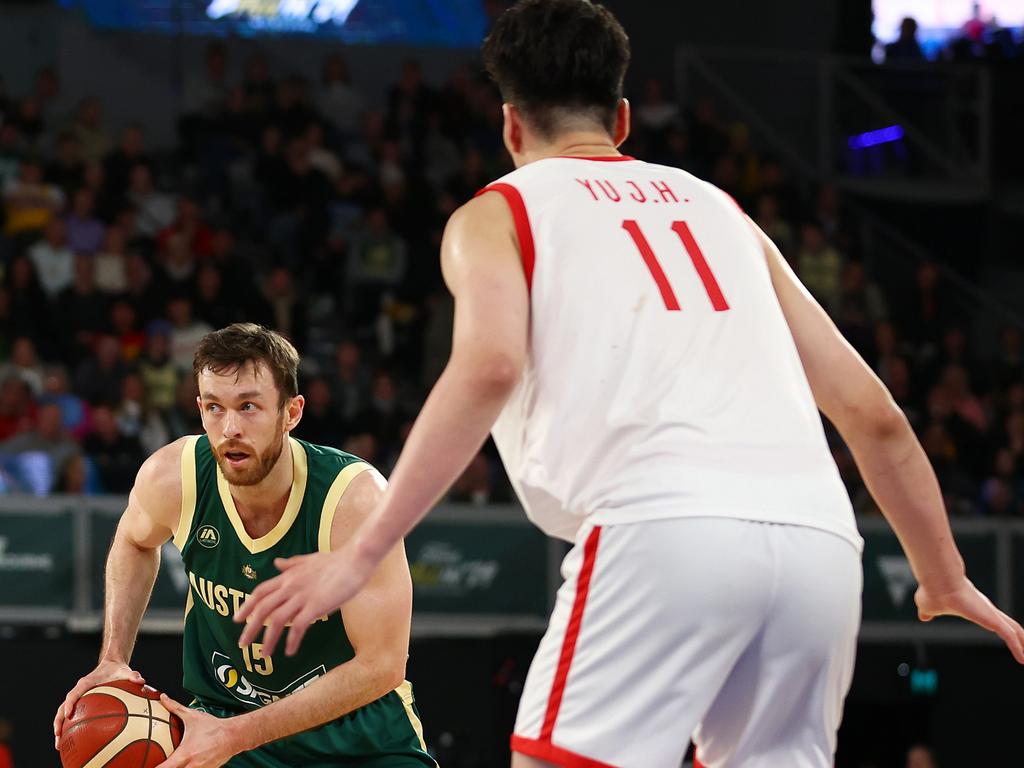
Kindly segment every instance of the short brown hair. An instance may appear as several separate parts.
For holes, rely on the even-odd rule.
[[[279,405],[283,406],[287,400],[296,396],[298,392],[297,372],[299,361],[299,354],[289,340],[275,331],[254,323],[236,323],[219,330],[206,334],[197,345],[193,359],[193,371],[196,378],[205,369],[220,374],[238,372],[250,361],[255,365],[261,362],[269,368],[280,395]]]

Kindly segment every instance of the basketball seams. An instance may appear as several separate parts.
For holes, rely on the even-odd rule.
[[[147,697],[148,721],[148,732],[146,742],[146,747],[143,753],[139,768],[146,768],[147,765],[148,755],[152,747],[152,735],[153,727],[152,702]]]

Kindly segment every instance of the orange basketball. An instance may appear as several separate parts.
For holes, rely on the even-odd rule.
[[[181,741],[183,730],[182,721],[166,709],[159,700],[159,692],[150,687],[121,680],[96,686],[83,695],[75,705],[73,717],[65,723],[60,743],[60,754],[63,768],[151,768],[163,762]]]

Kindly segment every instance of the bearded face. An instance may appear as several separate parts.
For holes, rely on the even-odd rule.
[[[258,484],[270,473],[282,453],[285,441],[285,436],[282,430],[284,418],[283,414],[279,420],[279,425],[270,444],[261,451],[257,451],[254,447],[235,440],[226,440],[220,445],[213,448],[214,455],[223,475],[232,486],[249,486]]]

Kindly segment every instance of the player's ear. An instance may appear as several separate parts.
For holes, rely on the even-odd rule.
[[[304,397],[301,395],[297,395],[288,400],[285,405],[285,429],[289,431],[293,430],[298,424],[301,419],[304,407]]]
[[[502,105],[502,111],[504,120],[503,127],[503,141],[506,148],[511,155],[515,156],[521,153],[523,141],[523,132],[522,119],[520,113],[513,104],[507,102]]]
[[[617,148],[627,139],[630,133],[630,128],[631,114],[630,105],[627,99],[623,98],[620,101],[616,109],[615,124],[615,129],[613,137],[614,144]]]

